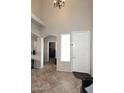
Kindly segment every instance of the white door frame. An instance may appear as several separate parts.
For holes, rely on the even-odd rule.
[[[41,68],[45,67],[44,66],[44,38],[41,37]]]
[[[89,32],[89,40],[90,42],[90,31],[72,31],[70,36],[71,40],[70,38],[71,45],[70,48],[71,46],[70,50],[71,48],[70,53],[71,60],[70,58],[71,64],[71,73],[73,70],[73,40],[72,42],[73,38],[72,34],[75,33],[85,32]],[[89,51],[89,62],[90,60],[90,49]],[[91,43],[89,43],[89,44],[90,44]],[[90,48],[90,45],[89,46]],[[90,64],[91,64],[91,63],[90,62]],[[91,67],[90,68],[91,70]]]

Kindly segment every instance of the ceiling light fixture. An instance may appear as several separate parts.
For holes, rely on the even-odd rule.
[[[65,0],[54,0],[54,7],[59,7],[59,9],[60,9],[65,6]]]

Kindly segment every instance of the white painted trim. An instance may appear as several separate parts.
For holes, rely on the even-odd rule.
[[[37,23],[42,26],[45,26],[44,22],[34,14],[32,12],[31,14],[31,19]]]
[[[31,34],[33,34],[37,36],[38,37],[39,37],[41,36],[37,34],[32,31]]]
[[[41,38],[41,68],[45,67],[44,66],[44,40],[45,39]]]
[[[34,67],[37,69],[42,69],[44,67]]]

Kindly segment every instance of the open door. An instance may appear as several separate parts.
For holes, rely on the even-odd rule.
[[[55,42],[49,42],[49,62],[52,62],[56,64],[56,47],[55,49],[56,45]]]
[[[89,73],[90,73],[90,32],[88,31],[74,31],[76,32],[72,32],[71,35],[71,50],[72,54],[71,52],[72,56],[71,54],[72,64],[72,71],[78,72]]]

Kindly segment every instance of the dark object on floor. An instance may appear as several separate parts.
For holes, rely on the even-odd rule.
[[[34,59],[31,59],[31,69],[34,69]]]
[[[81,93],[89,93],[84,89],[89,86],[93,83],[93,78],[90,74],[86,73],[74,72],[73,73],[76,78],[77,78],[82,80]]]
[[[33,55],[37,54],[36,53],[35,49],[34,51],[33,49]]]

